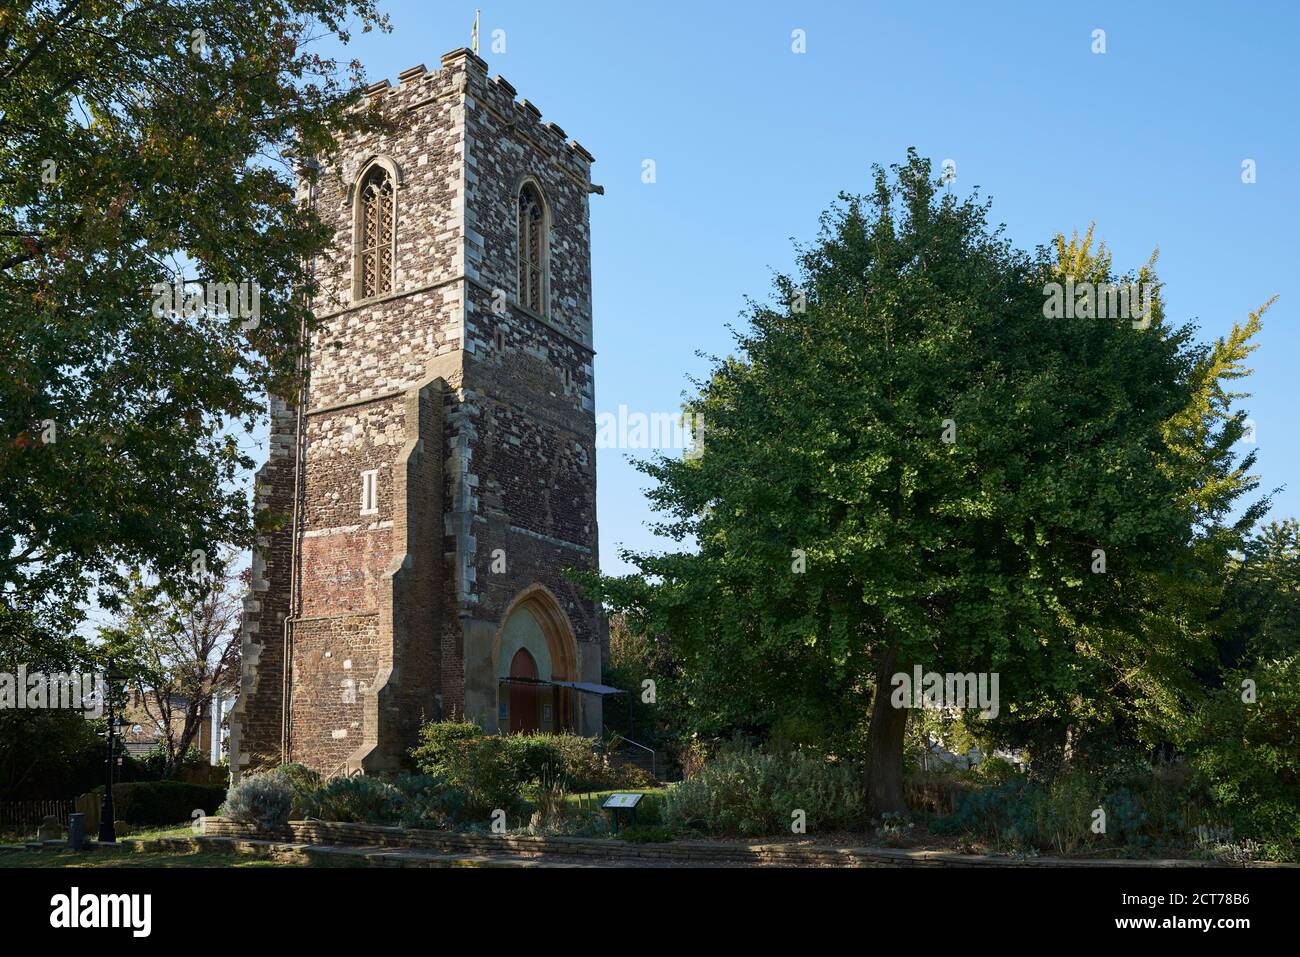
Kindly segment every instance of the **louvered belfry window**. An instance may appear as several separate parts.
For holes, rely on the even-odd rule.
[[[518,217],[519,274],[519,300],[522,305],[539,313],[543,312],[544,278],[544,212],[541,197],[534,185],[528,184],[520,191]]]
[[[361,230],[359,272],[359,288],[362,299],[390,293],[392,286],[394,222],[394,189],[391,175],[382,166],[375,166],[366,175],[361,184],[360,207]]]

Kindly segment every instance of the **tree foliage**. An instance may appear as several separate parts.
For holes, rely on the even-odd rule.
[[[1300,845],[1300,522],[1289,519],[1262,526],[1230,561],[1213,627],[1217,654],[1199,670],[1206,692],[1194,702],[1178,740],[1199,776],[1241,835]]]
[[[1078,700],[1125,700],[1142,716],[1168,705],[1188,679],[1187,649],[1205,636],[1178,623],[1155,628],[1155,614],[1170,592],[1155,587],[1224,553],[1240,525],[1227,514],[1254,483],[1231,450],[1242,429],[1222,382],[1238,375],[1257,316],[1215,347],[1197,346],[1191,328],[1167,323],[1151,265],[1138,278],[1156,285],[1148,323],[1112,318],[1045,319],[1045,284],[1065,277],[1117,282],[1104,249],[1092,250],[1090,235],[1028,257],[987,224],[988,204],[939,192],[926,161],[913,154],[890,174],[878,168],[870,195],[846,195],[824,218],[820,240],[801,252],[799,277],[776,276],[774,304],[754,304],[734,355],[719,360],[686,409],[704,418],[704,448],[698,458],[645,460],[652,504],[664,517],[656,529],[684,547],[661,554],[627,553],[638,574],[594,582],[594,593],[627,615],[632,629],[670,636],[693,720],[705,731],[809,719],[848,741],[888,676],[920,664],[930,671],[1000,672],[1003,710],[1035,717],[1062,713]],[[904,717],[878,705],[872,716],[868,760],[876,811],[898,810]]]
[[[1,639],[62,636],[94,586],[101,604],[114,608],[126,568],[177,577],[201,551],[214,563],[220,543],[248,544],[254,531],[251,507],[239,479],[253,464],[235,436],[253,431],[268,394],[293,395],[312,257],[332,239],[309,205],[295,201],[295,167],[303,157],[332,157],[338,133],[365,118],[348,107],[359,99],[360,72],[312,52],[313,41],[328,33],[346,41],[351,24],[386,26],[371,0],[162,0],[21,0],[0,10],[0,352],[6,357],[0,383],[0,590],[5,596]],[[233,315],[219,307],[167,308],[156,287],[177,280],[246,284],[259,290],[258,316]]]
[[[59,799],[76,796],[103,781],[105,764],[105,743],[102,735],[107,722],[88,720],[82,712],[67,709],[45,708],[41,709],[0,709],[0,800]]]

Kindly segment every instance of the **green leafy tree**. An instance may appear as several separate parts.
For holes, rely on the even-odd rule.
[[[603,710],[603,722],[606,730],[625,735],[643,744],[657,748],[669,743],[674,733],[683,730],[677,720],[682,711],[676,699],[677,668],[671,658],[669,642],[663,637],[632,632],[622,614],[614,613],[609,620],[609,659],[604,676],[605,683],[624,690],[628,696],[608,699]],[[645,684],[646,680],[653,682],[653,695]]]
[[[1287,658],[1262,659],[1249,667],[1227,671],[1223,686],[1209,693],[1193,714],[1188,749],[1190,762],[1240,835],[1281,846],[1293,860],[1300,843],[1300,654],[1294,653]]]
[[[90,721],[81,711],[53,708],[38,709],[0,709],[0,800],[55,799],[74,797],[103,782],[106,750],[103,737],[106,721]]]
[[[313,52],[313,42],[330,33],[346,42],[350,24],[387,27],[371,0],[161,0],[22,0],[0,8],[0,352],[5,358],[0,390],[0,641],[57,645],[96,584],[101,605],[115,607],[127,567],[173,578],[189,570],[199,552],[215,563],[219,543],[249,544],[254,530],[251,508],[239,477],[254,464],[236,439],[263,415],[266,394],[292,395],[312,282],[308,262],[332,239],[309,205],[295,199],[295,174],[315,175],[300,160],[333,157],[337,133],[365,121],[364,111],[348,110],[360,98],[361,72]],[[206,283],[202,295],[164,296],[177,279]],[[237,284],[239,309],[232,309],[228,283]]]
[[[661,554],[626,554],[640,573],[591,581],[595,595],[626,614],[633,629],[671,636],[688,704],[702,730],[747,724],[769,727],[793,712],[845,736],[868,715],[867,786],[875,812],[904,811],[902,764],[907,709],[890,706],[891,677],[913,670],[1001,672],[1002,709],[1042,704],[1042,688],[1059,711],[1081,691],[1141,681],[1163,691],[1186,676],[1174,652],[1195,637],[1181,632],[1149,636],[1160,645],[1150,662],[1135,650],[1145,623],[1143,591],[1221,526],[1226,505],[1253,485],[1231,462],[1231,438],[1241,422],[1187,411],[1218,395],[1211,350],[1194,345],[1191,329],[1166,325],[1156,286],[1146,323],[1113,318],[1045,318],[1045,285],[1072,269],[1061,253],[1025,256],[987,225],[988,205],[940,192],[927,162],[910,152],[907,164],[877,172],[871,195],[848,196],[824,217],[821,239],[801,254],[799,278],[777,276],[775,305],[755,304],[735,355],[719,360],[686,409],[704,418],[704,448],[698,457],[643,461],[663,534],[694,547]],[[1110,280],[1106,259],[1092,269]]]
[[[1214,621],[1217,656],[1200,671],[1207,690],[1191,710],[1180,741],[1197,773],[1241,835],[1276,844],[1292,856],[1300,840],[1300,524],[1293,518],[1260,527],[1229,563],[1220,607]]]
[[[1229,564],[1220,612],[1215,625],[1220,647],[1217,664],[1225,668],[1248,667],[1259,660],[1282,659],[1300,653],[1300,521],[1290,518],[1269,523],[1258,530]]]
[[[1050,775],[1079,759],[1103,765],[1133,751],[1176,741],[1188,713],[1202,699],[1205,669],[1211,665],[1235,550],[1268,509],[1267,496],[1240,507],[1241,497],[1256,489],[1254,450],[1240,457],[1235,450],[1247,432],[1246,412],[1233,406],[1246,395],[1228,387],[1251,373],[1246,364],[1268,302],[1211,344],[1183,350],[1188,402],[1160,427],[1158,469],[1177,492],[1174,502],[1186,520],[1185,545],[1170,551],[1167,563],[1130,570],[1122,603],[1112,607],[1118,615],[1069,618],[1067,639],[1004,661],[1014,685],[1013,704],[985,728],[993,742],[1028,749],[1035,775]],[[1100,283],[1115,282],[1106,245],[1094,246],[1091,226],[1083,237],[1056,237],[1046,268],[1051,280]],[[1154,255],[1143,269],[1118,281],[1154,285],[1152,321],[1163,323]]]

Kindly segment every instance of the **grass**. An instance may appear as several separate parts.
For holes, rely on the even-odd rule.
[[[126,834],[119,833],[119,842],[181,837],[189,837],[194,835],[191,822],[163,827],[154,827],[139,831],[133,831]],[[37,829],[33,827],[25,828],[16,828],[0,829],[0,844],[24,844],[36,840]],[[88,838],[93,839],[97,836],[97,829],[92,833],[88,834]]]
[[[130,833],[123,837],[119,837],[119,841],[136,841],[166,838],[184,838],[195,836],[195,832],[191,824],[187,823],[162,828],[158,828]]]
[[[89,852],[76,852],[69,850],[29,850],[0,853],[0,868],[219,868],[242,867],[278,867],[297,866],[286,862],[242,857],[226,852],[184,849],[138,851],[128,845],[138,842],[170,838],[192,838],[194,833],[190,822],[166,827],[156,827],[119,837],[119,844],[124,845],[122,851],[100,850]],[[24,831],[6,832],[7,843],[24,843],[34,839],[35,831]]]
[[[282,867],[295,866],[283,862],[245,858],[225,853],[161,851],[134,852],[121,851],[74,852],[70,851],[29,851],[0,853],[0,868],[209,868]]]
[[[640,793],[646,795],[636,809],[638,822],[642,824],[655,824],[661,820],[661,804],[666,788],[614,789],[591,792],[581,792],[565,794],[564,803],[567,810],[600,810],[602,801],[609,795],[623,793]]]

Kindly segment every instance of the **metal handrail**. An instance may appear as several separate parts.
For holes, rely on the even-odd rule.
[[[613,738],[620,740],[649,752],[651,757],[651,773],[653,778],[657,781],[657,768],[656,753],[654,749],[616,733]]]
[[[323,781],[329,781],[339,777],[349,777],[354,776],[348,769],[348,761],[346,760],[334,768],[323,777]]]

